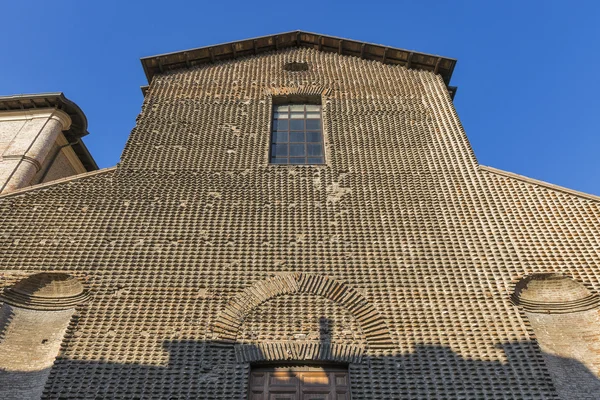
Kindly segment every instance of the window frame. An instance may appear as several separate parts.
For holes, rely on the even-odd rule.
[[[323,105],[320,98],[304,97],[298,99],[294,99],[282,96],[277,98],[273,97],[271,104],[269,138],[269,142],[267,160],[268,165],[291,166],[308,166],[317,167],[324,166],[327,164],[326,145],[323,112]],[[292,132],[289,125],[287,130],[288,136],[287,144],[288,148],[287,156],[279,158],[287,161],[283,163],[272,162],[278,158],[272,154],[273,150],[273,146],[278,143],[274,141],[275,125],[275,114],[278,112],[277,107],[284,106],[294,106],[303,105],[303,114],[304,128],[302,132],[304,133],[304,141],[300,142],[290,142],[291,137],[289,136]],[[319,128],[320,140],[316,142],[311,142],[307,141],[306,134],[309,132],[318,132],[315,130],[306,130],[307,114],[311,112],[306,109],[306,106],[319,106]],[[304,144],[305,154],[303,157],[294,157],[290,156],[290,152],[289,145],[294,143]],[[321,145],[321,156],[308,156],[308,145],[312,143]],[[323,162],[317,163],[308,163],[309,158],[321,158]],[[306,162],[300,163],[291,163],[290,160],[295,158],[302,159]],[[288,116],[291,117],[292,110],[288,109]],[[288,117],[287,122],[293,119]]]

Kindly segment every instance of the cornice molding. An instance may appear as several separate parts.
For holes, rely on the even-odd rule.
[[[62,129],[63,132],[71,128],[72,121],[71,117],[65,112],[61,110],[53,108],[45,108],[41,109],[30,109],[17,111],[13,110],[9,111],[0,111],[0,122],[11,121],[16,121],[47,118],[56,120],[61,123]]]

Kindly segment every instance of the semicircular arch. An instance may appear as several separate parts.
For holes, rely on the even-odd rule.
[[[310,293],[324,297],[344,307],[355,317],[363,332],[368,347],[375,350],[381,350],[390,349],[394,347],[389,328],[384,318],[376,309],[361,293],[344,283],[326,276],[302,273],[292,273],[281,275],[255,283],[233,297],[219,314],[213,326],[213,331],[216,335],[216,340],[231,342],[236,341],[244,318],[256,307],[272,298],[286,294],[303,293]]]

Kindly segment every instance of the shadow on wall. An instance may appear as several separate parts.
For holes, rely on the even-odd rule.
[[[583,365],[575,360],[545,355],[546,363],[557,365],[564,371],[568,371],[570,384],[559,388],[559,397],[544,364],[539,364],[537,368],[529,368],[537,362],[526,357],[535,342],[517,342],[500,345],[508,356],[508,363],[464,359],[447,347],[423,344],[416,346],[413,352],[379,357],[364,356],[361,362],[348,365],[353,399],[470,399],[474,400],[493,399],[600,399],[600,381]],[[80,398],[100,400],[113,399],[246,399],[250,364],[236,364],[233,345],[212,342],[177,341],[164,343],[170,354],[169,364],[165,367],[95,361],[57,360],[46,387],[43,399],[63,399]],[[30,372],[11,371],[8,376],[17,389],[20,382],[24,382]]]
[[[28,393],[27,383],[50,372],[42,398],[47,399],[203,399],[247,399],[251,366],[263,366],[265,362],[243,363],[244,352],[241,347],[250,348],[256,360],[273,360],[268,365],[286,365],[329,364],[340,357],[331,357],[331,351],[338,344],[331,342],[331,320],[322,316],[319,320],[319,339],[313,343],[293,341],[287,342],[288,349],[299,345],[306,348],[314,345],[315,353],[301,361],[292,353],[263,354],[265,347],[261,345],[238,345],[213,341],[167,341],[162,344],[169,354],[168,364],[164,367],[144,365],[140,363],[114,363],[99,360],[89,361],[57,359],[53,368],[33,371],[0,369],[0,383],[4,399],[23,399],[23,393]],[[338,366],[347,366],[350,376],[352,399],[466,399],[473,400],[496,399],[557,399],[600,400],[600,380],[584,365],[577,360],[543,354],[535,342],[525,341],[499,344],[506,356],[507,362],[466,359],[448,347],[430,344],[417,344],[412,352],[379,356],[361,355],[346,363],[337,363]],[[131,353],[144,354],[144,348],[131,348]],[[0,325],[0,342],[4,330]]]

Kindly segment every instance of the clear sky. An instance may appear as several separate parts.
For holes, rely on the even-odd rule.
[[[101,168],[116,165],[142,103],[140,86],[146,84],[139,58],[152,55],[298,29],[451,57],[459,60],[450,84],[458,86],[455,106],[480,163],[600,196],[600,127],[600,1],[389,1],[314,1],[310,2],[246,1],[70,1],[5,1],[0,15],[2,38],[0,42],[0,91],[1,95],[61,91],[80,106],[88,117],[90,134],[84,140]]]

